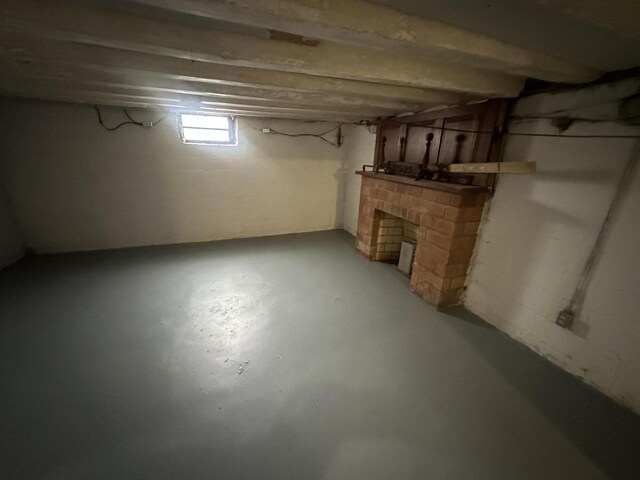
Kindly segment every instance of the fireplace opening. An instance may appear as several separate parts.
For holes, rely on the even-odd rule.
[[[419,226],[397,216],[384,212],[377,209],[374,218],[374,251],[371,259],[396,265],[401,271],[407,275],[411,274],[414,253],[418,239],[419,230]]]
[[[356,248],[369,259],[397,264],[403,245],[415,246],[415,258],[409,261],[411,290],[428,302],[440,308],[459,304],[464,292],[467,272],[476,242],[478,227],[488,193],[483,187],[448,184],[431,181],[421,182],[399,176],[368,172],[359,172],[363,176],[361,191]]]

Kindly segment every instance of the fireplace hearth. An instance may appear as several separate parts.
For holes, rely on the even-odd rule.
[[[477,238],[477,233],[485,202],[488,198],[488,189],[484,187],[429,181],[417,181],[407,177],[369,172],[356,172],[363,176],[362,180],[356,249],[371,260],[386,261],[397,259],[394,235],[398,238],[403,225],[418,226],[415,230],[416,251],[410,283],[412,291],[429,303],[441,308],[459,304],[463,294],[468,270]],[[388,238],[383,234],[393,232]],[[381,225],[386,221],[389,225]],[[394,219],[399,219],[392,225]]]

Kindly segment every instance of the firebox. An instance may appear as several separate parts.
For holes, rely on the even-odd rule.
[[[379,261],[398,261],[401,242],[408,237],[413,238],[416,244],[415,258],[410,279],[411,289],[426,301],[440,308],[459,304],[463,293],[467,272],[473,252],[484,204],[488,197],[488,191],[486,187],[422,180],[418,181],[407,177],[368,172],[357,172],[363,177],[362,182],[356,248],[369,259]]]
[[[403,242],[417,243],[419,231],[419,225],[410,222],[394,215],[377,209],[374,214],[373,244],[372,259],[380,261],[385,261],[397,264]]]

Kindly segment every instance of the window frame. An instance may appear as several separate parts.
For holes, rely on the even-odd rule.
[[[235,116],[229,115],[212,114],[200,112],[178,112],[177,119],[179,134],[183,144],[194,145],[219,146],[238,146],[237,123]],[[193,115],[205,117],[215,117],[227,119],[228,125],[227,129],[219,128],[197,127],[183,126],[182,115]],[[228,131],[229,135],[229,141],[209,141],[189,140],[185,137],[184,128],[190,129],[201,130]]]

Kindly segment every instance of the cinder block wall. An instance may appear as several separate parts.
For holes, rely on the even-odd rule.
[[[89,106],[0,98],[0,144],[2,162],[7,164],[5,183],[15,216],[28,247],[38,252],[72,251],[200,241],[333,229],[341,225],[341,189],[345,148],[338,149],[315,138],[264,135],[259,128],[266,127],[289,133],[318,133],[336,124],[252,118],[239,118],[239,147],[186,145],[181,143],[173,116],[151,129],[126,126],[110,133],[99,126],[95,111]],[[121,109],[103,108],[106,123],[114,124],[124,119]],[[133,110],[133,115],[141,119],[158,119],[159,113]]]
[[[510,137],[505,146],[504,161],[537,161],[538,173],[530,176],[502,176],[483,222],[466,294],[465,305],[472,311],[551,361],[640,413],[640,296],[638,292],[640,265],[640,172],[636,171],[630,191],[610,225],[610,231],[601,255],[596,263],[586,297],[572,329],[567,331],[555,324],[556,315],[567,306],[604,219],[625,165],[631,157],[639,154],[640,145],[633,139],[573,139]],[[582,90],[533,96],[520,100],[513,113],[522,116],[543,116],[561,109],[575,116],[597,118],[616,118],[618,101],[640,91],[640,81],[634,80]],[[625,126],[616,122],[586,123],[577,122],[565,133],[583,135],[640,135],[640,127]],[[558,133],[547,120],[530,120],[523,123],[512,124],[511,131]]]

